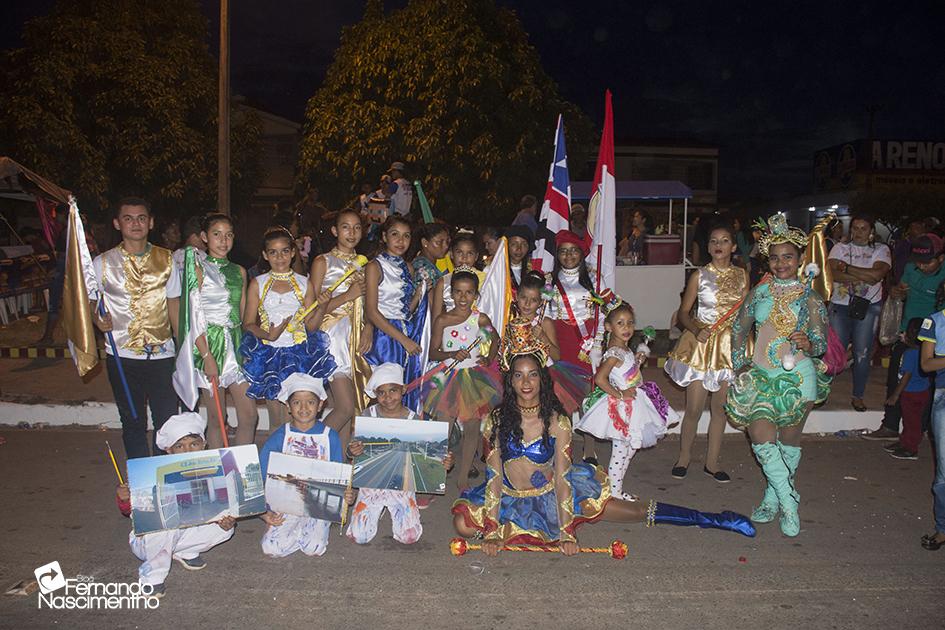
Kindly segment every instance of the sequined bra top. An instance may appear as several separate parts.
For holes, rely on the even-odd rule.
[[[506,445],[504,458],[509,460],[524,457],[528,458],[532,462],[539,465],[546,464],[552,460],[555,452],[555,438],[549,436],[547,443],[540,436],[529,442],[525,443],[518,441],[510,435]]]

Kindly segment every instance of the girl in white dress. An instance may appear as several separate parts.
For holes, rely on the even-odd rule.
[[[612,496],[630,501],[637,500],[633,495],[623,492],[623,480],[630,461],[638,449],[652,447],[665,434],[667,422],[679,419],[676,412],[671,409],[655,383],[643,381],[640,366],[645,357],[645,351],[639,349],[637,357],[627,346],[634,332],[634,312],[628,303],[621,302],[608,312],[604,324],[604,334],[598,337],[598,348],[606,348],[595,373],[595,389],[584,401],[582,416],[574,428],[587,432],[601,439],[612,440],[613,446],[608,471]]]

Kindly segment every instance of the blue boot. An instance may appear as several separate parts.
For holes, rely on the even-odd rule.
[[[801,456],[801,448],[784,444],[778,441],[777,444],[789,473],[789,483],[793,497],[799,506],[800,496],[796,488],[795,478]],[[799,531],[800,527],[799,516],[795,513],[797,522],[785,524],[784,522],[786,515],[782,515],[781,527],[784,532],[786,525],[790,531]]]
[[[790,482],[790,474],[782,456],[781,451],[776,444],[767,442],[759,444],[753,444],[752,448],[762,468],[767,480],[768,486],[773,489],[777,497],[782,516],[779,522],[782,532],[789,537],[797,536],[799,532],[799,518],[797,513],[799,497],[796,497]]]
[[[648,512],[648,524],[668,524],[680,526],[697,526],[701,528],[711,528],[735,532],[750,537],[755,537],[755,529],[748,518],[740,514],[728,511],[717,513],[701,512],[697,510],[660,502],[651,502]]]

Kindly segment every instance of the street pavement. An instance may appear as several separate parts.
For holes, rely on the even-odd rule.
[[[411,454],[406,450],[399,448],[393,448],[389,450],[362,462],[356,467],[353,485],[357,487],[366,487],[384,489],[402,489],[408,491],[414,491],[414,477],[411,462]]]
[[[372,544],[358,546],[341,536],[334,525],[327,554],[313,558],[298,554],[280,560],[264,557],[258,544],[265,525],[256,518],[240,522],[233,540],[205,554],[207,569],[190,573],[175,563],[167,580],[167,595],[156,610],[39,611],[37,595],[0,597],[0,627],[277,628],[523,628],[560,627],[701,629],[764,628],[888,628],[894,624],[923,629],[943,627],[945,551],[927,552],[918,545],[920,536],[931,531],[932,456],[926,440],[917,462],[893,460],[877,444],[861,440],[806,436],[797,487],[802,496],[802,532],[795,540],[781,536],[775,523],[761,526],[754,540],[722,531],[598,522],[578,530],[582,545],[604,546],[617,537],[629,545],[629,556],[621,561],[590,553],[567,559],[555,553],[504,553],[492,560],[477,552],[452,558],[447,547],[452,534],[449,507],[457,492],[450,476],[447,497],[438,497],[422,515],[425,530],[419,543],[407,547],[392,540],[386,515]],[[135,580],[138,563],[126,543],[131,522],[119,514],[114,499],[115,478],[103,442],[120,443],[118,432],[87,429],[0,430],[0,473],[5,481],[0,488],[0,587],[33,577],[33,570],[56,559],[68,578],[80,573],[101,582]],[[723,464],[734,480],[722,486],[700,472],[705,443],[700,437],[688,478],[676,481],[669,474],[679,445],[674,435],[634,457],[625,488],[645,497],[708,510],[733,509],[747,514],[762,494],[762,479],[742,435],[732,435],[723,443]]]

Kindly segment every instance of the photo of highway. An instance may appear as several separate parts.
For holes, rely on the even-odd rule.
[[[432,494],[441,494],[445,493],[446,475],[442,462],[448,451],[448,423],[363,417],[358,417],[356,421],[354,440],[363,442],[365,449],[364,453],[355,460],[353,486],[359,488],[393,489]]]

